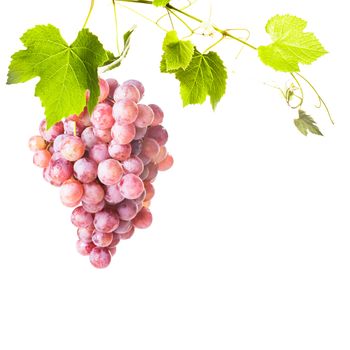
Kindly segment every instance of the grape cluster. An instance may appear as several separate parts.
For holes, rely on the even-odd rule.
[[[65,206],[74,208],[70,219],[77,228],[78,240],[76,246],[79,253],[90,258],[91,264],[97,268],[104,268],[108,266],[119,242],[132,236],[136,228],[145,229],[152,224],[152,216],[149,207],[155,191],[153,184],[158,172],[167,170],[173,165],[173,159],[165,147],[168,137],[166,129],[161,125],[164,115],[160,107],[154,104],[147,105],[139,103],[144,94],[144,87],[138,80],[129,80],[120,85],[114,78],[105,80],[99,79],[100,93],[99,102],[90,116],[86,109],[79,115],[70,116],[47,129],[45,119],[41,122],[39,130],[40,135],[31,137],[29,141],[29,148],[34,152],[33,163],[43,169],[43,178],[51,184],[60,188],[60,199]]]

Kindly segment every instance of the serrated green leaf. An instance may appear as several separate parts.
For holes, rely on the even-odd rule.
[[[86,29],[81,30],[73,43],[68,45],[57,28],[51,25],[40,25],[28,30],[20,39],[27,48],[14,54],[9,68],[7,84],[24,82],[38,76],[40,80],[36,86],[35,95],[40,98],[45,111],[48,127],[65,117],[72,114],[79,114],[86,104],[85,91],[90,89],[90,98],[88,104],[88,111],[92,112],[98,101],[99,91],[97,68],[107,60],[108,56],[98,38]]]
[[[124,60],[128,53],[130,48],[130,42],[131,36],[134,31],[136,28],[136,26],[133,26],[130,30],[125,33],[123,37],[124,42],[124,46],[122,51],[120,55],[118,56],[114,56],[114,54],[109,52],[108,53],[110,54],[109,59],[105,62],[103,66],[108,66],[104,71],[104,72],[112,70],[120,66],[123,60]]]
[[[167,68],[166,59],[165,61],[165,56],[163,53],[160,64],[160,69],[161,73],[175,73],[179,70],[177,69],[171,70]]]
[[[164,7],[171,1],[169,0],[153,0],[153,5],[159,7]]]
[[[323,136],[323,135],[316,124],[316,123],[312,117],[306,114],[303,110],[299,110],[299,118],[295,119],[294,121],[295,125],[300,132],[304,135],[307,136],[309,131],[310,132],[317,135]]]
[[[269,45],[265,46],[260,46],[258,49],[259,56],[262,62],[278,71],[289,72],[298,72],[300,69],[298,64],[310,64],[322,56],[327,53],[327,52],[313,33],[307,32],[303,32],[307,25],[306,21],[295,16],[287,15],[276,15],[269,20],[266,26],[266,32],[270,35],[273,42]]]
[[[178,70],[176,73],[176,77],[180,82],[180,92],[184,106],[191,104],[201,104],[205,102],[207,96],[210,96],[213,110],[225,92],[226,86],[227,73],[222,61],[216,52],[210,52],[207,54],[202,54],[195,48],[191,62],[185,70]]]
[[[165,60],[165,64],[162,68],[166,71],[172,71],[180,69],[186,69],[191,61],[194,51],[194,46],[191,41],[187,41],[179,40],[176,30],[171,31],[167,32],[163,42],[163,52],[164,50],[163,59]]]

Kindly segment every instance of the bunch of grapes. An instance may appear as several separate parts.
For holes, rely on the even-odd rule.
[[[33,163],[43,169],[43,178],[51,184],[60,188],[60,199],[65,206],[74,208],[71,215],[71,221],[77,228],[78,240],[76,246],[81,255],[88,256],[92,265],[98,268],[104,268],[108,266],[119,242],[132,236],[136,228],[145,229],[152,224],[152,215],[149,209],[150,203],[155,193],[153,183],[159,171],[165,171],[173,165],[173,159],[165,147],[168,137],[166,129],[161,125],[164,115],[160,107],[154,104],[147,105],[139,103],[144,94],[144,87],[138,80],[129,80],[120,85],[115,79],[99,79],[100,93],[99,102],[90,117],[86,109],[79,115],[73,115],[57,123],[47,130],[45,119],[40,124],[40,135],[31,137],[29,141],[29,148],[34,152]]]

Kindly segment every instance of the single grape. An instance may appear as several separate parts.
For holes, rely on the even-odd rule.
[[[154,138],[145,137],[143,141],[142,147],[141,158],[144,156],[149,159],[154,160],[158,155],[160,151],[160,147],[156,140],[152,139]]]
[[[66,135],[64,134],[60,134],[62,135],[58,135],[55,139],[53,143],[53,148],[54,152],[60,152],[62,148],[62,144],[64,139],[65,139]]]
[[[90,115],[86,106],[83,111],[82,111],[78,117],[79,122],[86,128],[87,127],[92,126]]]
[[[77,227],[88,227],[92,224],[94,219],[93,218],[92,214],[87,212],[82,206],[78,206],[80,207],[75,208],[72,213],[71,218],[72,223]]]
[[[143,139],[143,138],[145,135],[147,131],[147,127],[136,127],[136,133],[134,139],[135,140],[139,140]]]
[[[147,165],[147,167],[149,172],[147,178],[146,176],[145,181],[153,182],[155,179],[158,173],[158,165],[152,162]]]
[[[169,169],[173,166],[174,161],[173,157],[169,154],[168,154],[165,159],[158,164],[158,170],[161,171],[165,171]]]
[[[112,131],[112,136],[115,141],[120,144],[127,144],[131,142],[134,138],[136,134],[136,129],[134,124],[122,125],[115,124],[112,128],[111,133]]]
[[[41,136],[32,136],[29,140],[28,145],[30,150],[34,152],[37,151],[46,149],[46,145],[47,145],[43,137]]]
[[[139,157],[135,156],[130,156],[130,157],[122,162],[122,166],[124,170],[125,173],[132,173],[138,176],[142,173],[144,169],[144,165],[142,161]]]
[[[83,157],[85,150],[85,146],[81,139],[77,136],[73,136],[67,135],[62,141],[61,146],[61,150],[60,152],[64,158],[70,161],[75,161]]]
[[[110,129],[113,125],[115,121],[112,114],[112,108],[109,104],[103,103],[99,103],[95,108],[91,116],[91,121],[93,125],[96,129],[102,129],[100,130]]]
[[[138,115],[138,106],[135,102],[130,99],[121,99],[116,102],[113,107],[113,116],[118,125],[127,125],[133,123],[136,119]]]
[[[62,157],[62,155],[58,152],[57,152],[52,155],[48,168],[48,175],[51,179],[51,183],[57,186],[61,185],[73,175],[73,164],[69,161]]]
[[[110,78],[106,79],[106,80],[109,86],[109,96],[108,94],[109,99],[113,99],[114,97],[114,93],[116,89],[119,85],[118,81],[115,79]]]
[[[166,157],[168,153],[167,154],[167,150],[165,146],[161,146],[160,149],[159,153],[155,159],[154,160],[155,163],[157,164],[164,160]]]
[[[144,167],[144,169],[142,173],[140,175],[141,180],[143,180],[143,181],[148,177],[149,173],[149,169],[146,167]]]
[[[114,248],[119,244],[120,240],[120,238],[118,234],[117,233],[113,233],[113,237],[112,241],[108,246],[108,248]]]
[[[112,140],[111,129],[105,129],[103,130],[94,128],[93,131],[97,138],[98,137],[102,142],[106,143],[108,143]]]
[[[107,159],[99,163],[98,168],[98,177],[101,182],[105,185],[109,186],[114,185],[118,183],[122,177],[123,173],[123,169],[121,165],[118,160],[112,159]]]
[[[89,256],[90,263],[95,267],[98,268],[105,268],[110,264],[111,260],[111,254],[108,248],[102,248],[97,247],[93,248]]]
[[[135,231],[135,227],[133,226],[132,226],[129,231],[128,231],[125,233],[121,233],[119,234],[119,238],[122,240],[126,240],[131,238],[133,235]]]
[[[102,201],[96,204],[87,203],[83,201],[82,200],[82,205],[83,207],[87,212],[95,214],[96,213],[104,209],[105,205],[105,201],[103,199]]]
[[[140,94],[139,90],[135,86],[131,84],[126,84],[124,83],[116,88],[114,95],[114,100],[117,102],[121,100],[126,99],[133,101],[134,103],[138,103],[140,99]]]
[[[108,247],[112,242],[114,237],[112,232],[107,233],[98,231],[97,231],[93,234],[92,238],[92,242],[98,247]]]
[[[144,186],[142,181],[139,177],[134,174],[125,174],[120,181],[119,186],[120,191],[123,196],[127,199],[135,199],[140,196],[143,191],[144,191]]]
[[[123,201],[124,200],[124,196],[120,193],[119,187],[116,183],[115,185],[105,187],[105,201],[109,204],[114,205],[119,203]]]
[[[144,207],[143,207],[132,221],[133,225],[137,228],[142,229],[148,228],[152,223],[152,215],[149,209]]]
[[[94,223],[95,228],[97,231],[104,232],[113,232],[119,225],[119,219],[118,215],[116,211],[111,209],[112,208],[105,208],[105,209],[95,214]]]
[[[134,156],[138,156],[141,153],[142,149],[142,140],[135,140],[130,143],[132,148],[131,154],[136,155]]]
[[[80,240],[88,243],[91,242],[92,242],[92,236],[95,230],[94,226],[92,225],[89,226],[85,228],[78,228],[77,231],[77,235],[79,239]]]
[[[94,132],[94,128],[90,126],[91,127],[88,127],[83,131],[81,135],[81,139],[85,146],[85,148],[89,150],[90,149],[97,144],[102,143],[102,139],[101,141],[98,136],[96,136]]]
[[[92,159],[98,164],[102,161],[103,161],[110,158],[108,150],[108,145],[104,143],[100,143],[95,145],[89,150],[89,158]]]
[[[105,193],[103,187],[95,181],[94,182],[83,184],[84,192],[82,199],[82,201],[88,204],[97,204],[101,202],[104,198]]]
[[[83,255],[84,256],[88,256],[95,247],[94,243],[92,242],[87,242],[82,240],[78,240],[76,244],[76,248],[79,254]]]
[[[129,221],[135,217],[138,211],[138,207],[136,203],[132,200],[125,199],[124,201],[120,203],[116,206],[116,210],[118,214],[120,219],[125,221]]]
[[[99,86],[100,94],[98,100],[98,102],[102,102],[103,101],[108,97],[109,93],[109,85],[107,81],[101,78],[99,78]]]
[[[128,80],[123,83],[126,85],[127,85],[131,84],[135,86],[138,90],[140,94],[140,98],[141,100],[144,95],[145,89],[143,85],[140,81],[132,79],[130,80]]]
[[[41,124],[40,122],[39,131],[40,135],[43,137],[45,141],[49,142],[53,142],[56,137],[64,132],[64,127],[62,122],[61,121],[55,124],[49,129],[47,131],[47,125],[46,120],[42,120]]]
[[[120,223],[118,227],[114,232],[116,234],[123,234],[129,231],[133,226],[132,222],[130,221],[128,221],[120,220]]]
[[[128,159],[130,157],[132,148],[130,144],[121,145],[114,140],[112,140],[109,145],[108,147],[108,151],[111,157],[119,161],[124,161]]]
[[[137,117],[135,121],[135,125],[140,128],[142,128],[147,127],[151,125],[154,119],[154,113],[151,107],[148,106],[143,104],[139,104],[138,107],[138,112]]]
[[[153,110],[154,116],[154,117],[153,121],[151,125],[154,126],[161,124],[163,122],[164,114],[162,110],[159,106],[154,104],[150,104],[149,107]]]
[[[153,139],[157,141],[157,142],[160,146],[164,146],[168,140],[168,133],[166,129],[162,126],[160,125],[156,125],[158,126],[153,126],[149,128],[148,128],[146,136]]]
[[[45,150],[39,150],[34,153],[33,158],[33,163],[37,166],[42,168],[46,168],[48,166],[52,155],[51,154],[48,150],[44,149]]]
[[[144,185],[146,193],[146,195],[144,199],[145,202],[149,201],[154,197],[155,191],[154,187],[151,182],[147,181],[144,181]]]
[[[75,162],[73,167],[74,171],[74,175],[80,182],[85,183],[89,183],[93,181],[97,178],[97,163],[93,160],[89,158],[83,157]]]
[[[60,189],[60,198],[63,205],[70,207],[76,206],[77,203],[79,203],[84,193],[83,186],[80,182],[74,179],[69,179],[63,183]]]

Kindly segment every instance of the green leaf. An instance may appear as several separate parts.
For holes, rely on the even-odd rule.
[[[108,59],[108,55],[96,36],[86,29],[81,30],[73,43],[68,45],[57,28],[51,25],[40,25],[28,30],[20,39],[27,48],[14,54],[9,68],[7,84],[25,82],[35,77],[40,77],[40,81],[36,84],[35,95],[40,98],[45,111],[48,128],[65,117],[72,114],[79,114],[86,104],[85,90],[90,89],[90,98],[88,104],[88,111],[92,112],[98,101],[99,91],[97,68],[102,65]]]
[[[205,102],[207,96],[209,95],[213,109],[215,109],[217,104],[225,93],[227,76],[226,68],[217,53],[213,52],[209,52],[208,54],[202,54],[195,48],[191,62],[185,70],[178,70],[176,73],[176,77],[180,82],[180,91],[184,106],[191,104],[201,104]]]
[[[194,45],[189,41],[185,41],[179,40],[176,30],[168,31],[163,42],[163,50],[164,52],[163,57],[165,65],[163,66],[163,70],[167,71],[172,71],[177,70],[181,68],[186,69],[191,61],[194,51]]]
[[[133,26],[130,30],[125,33],[123,37],[124,43],[124,47],[120,55],[118,56],[114,56],[114,54],[108,51],[109,59],[105,62],[103,66],[108,66],[104,71],[104,72],[112,70],[120,66],[123,60],[127,55],[129,51],[130,47],[130,42],[131,36],[134,31],[136,28],[136,26]]]
[[[289,15],[276,15],[269,20],[266,26],[266,31],[271,37],[273,42],[267,46],[260,46],[258,49],[259,56],[262,62],[278,71],[289,72],[298,72],[300,69],[298,64],[310,64],[322,56],[327,53],[327,52],[313,33],[307,32],[303,32],[307,25],[306,21],[297,17]]]
[[[323,135],[316,124],[316,123],[312,117],[306,114],[303,110],[299,110],[299,118],[295,119],[294,121],[295,125],[302,134],[306,136],[308,135],[308,132],[310,132],[317,135],[323,136]]]
[[[171,1],[169,0],[153,0],[153,5],[154,5],[158,7],[164,7]]]

